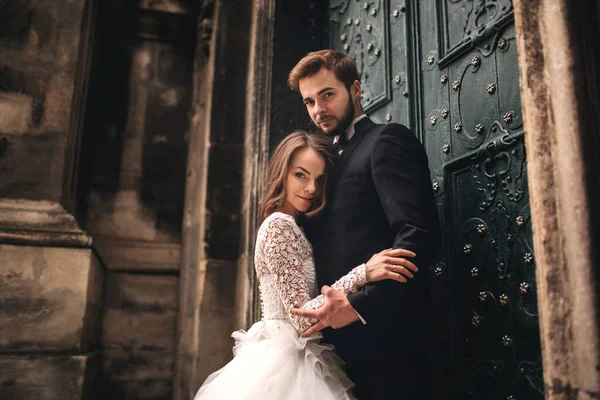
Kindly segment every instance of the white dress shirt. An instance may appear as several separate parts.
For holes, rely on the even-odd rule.
[[[355,124],[362,119],[367,117],[367,115],[366,114],[362,114],[354,119],[346,130],[345,135],[348,141],[352,138],[355,132]],[[340,135],[336,135],[333,140],[333,144],[335,144],[339,141]],[[341,155],[343,151],[344,150],[340,150],[338,155]]]

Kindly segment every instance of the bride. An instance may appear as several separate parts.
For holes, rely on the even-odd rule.
[[[352,383],[343,371],[343,361],[334,354],[332,346],[320,342],[321,333],[303,339],[298,335],[318,321],[290,314],[291,308],[314,309],[324,305],[324,295],[318,295],[312,249],[300,225],[302,218],[311,218],[320,213],[326,205],[326,185],[328,177],[332,176],[338,154],[325,136],[298,131],[286,137],[276,148],[269,165],[267,192],[261,204],[261,217],[263,221],[258,231],[255,252],[255,266],[260,288],[262,319],[246,331],[234,332],[235,345],[233,349],[234,359],[224,367],[210,375],[199,390],[195,399],[227,400],[258,399],[315,400],[352,399],[351,389]],[[404,282],[413,276],[408,269],[396,268],[398,256],[415,254],[402,249],[389,250],[376,254],[365,264],[360,265],[333,284],[332,288],[347,294],[352,293],[367,282],[392,279]],[[416,272],[416,267],[404,259],[404,264]]]

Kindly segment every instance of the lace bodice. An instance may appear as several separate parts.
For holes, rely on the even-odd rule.
[[[325,299],[323,295],[315,297],[318,293],[312,248],[301,229],[296,223],[293,217],[277,211],[264,220],[258,231],[255,252],[255,266],[260,283],[260,288],[262,319],[267,320],[277,319],[290,321],[299,332],[304,331],[318,321],[296,316],[289,312],[293,308],[315,309],[323,306]],[[347,294],[353,292],[366,283],[365,264],[355,268],[331,286]]]

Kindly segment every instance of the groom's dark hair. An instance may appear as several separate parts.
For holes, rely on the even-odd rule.
[[[354,60],[350,57],[337,51],[328,49],[318,51],[309,53],[297,63],[297,64],[291,71],[288,78],[288,85],[294,90],[299,91],[299,81],[303,78],[309,77],[317,73],[323,68],[330,70],[335,74],[336,78],[342,82],[348,90],[355,81],[360,81],[360,77]]]

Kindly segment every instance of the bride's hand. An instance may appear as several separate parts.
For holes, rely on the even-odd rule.
[[[404,283],[407,282],[407,278],[414,278],[413,272],[417,272],[418,268],[410,261],[403,257],[409,257],[413,258],[417,255],[411,251],[402,249],[387,249],[375,254],[374,254],[366,264],[366,278],[368,282],[373,282],[388,279],[396,280]]]

